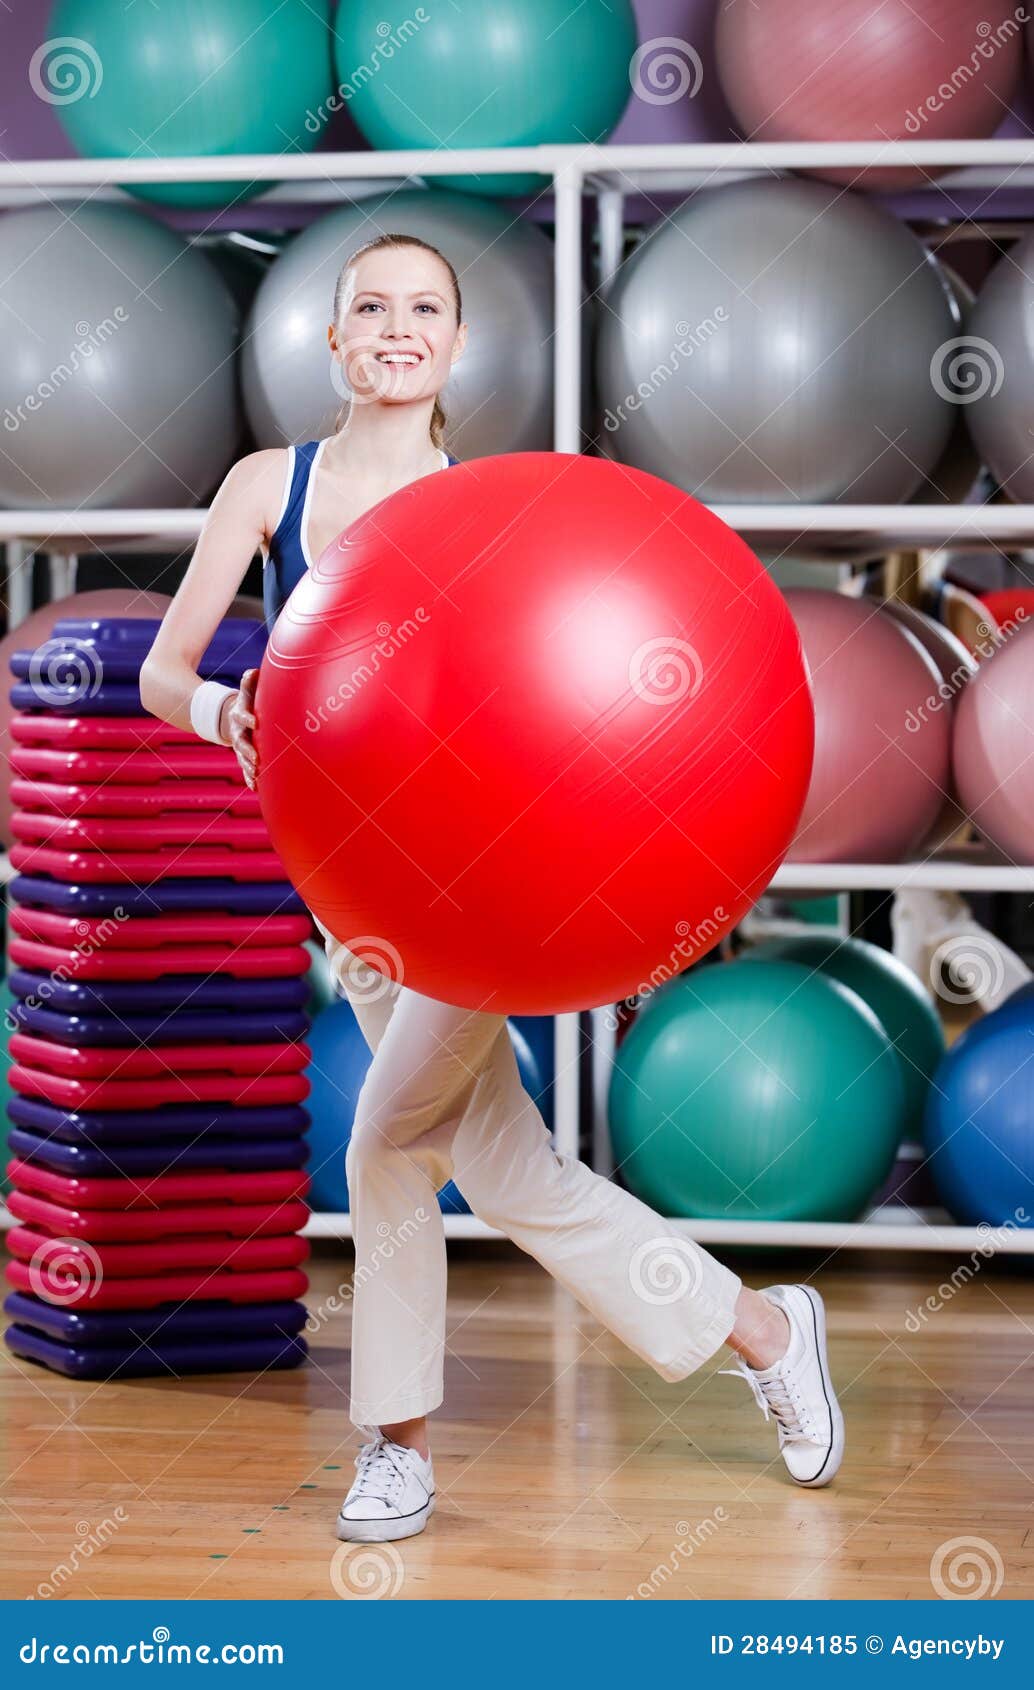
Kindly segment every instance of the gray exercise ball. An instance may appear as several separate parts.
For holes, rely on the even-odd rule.
[[[1034,389],[1034,235],[1027,235],[999,260],[978,295],[967,336],[966,367],[971,398],[965,413],[978,451],[997,482],[1012,501],[1034,502],[1034,422],[1032,418],[1032,393]]]
[[[273,263],[283,249],[287,237],[263,232],[256,236],[243,231],[208,233],[192,239],[192,247],[201,253],[216,270],[231,293],[238,311],[242,327],[259,288]]]
[[[954,422],[943,454],[912,496],[912,503],[964,503],[973,491],[981,472],[981,466],[966,420],[966,392],[964,372],[960,372],[956,356],[963,342],[967,345],[975,294],[955,271],[928,253],[929,260],[944,287],[953,317],[953,337],[939,360],[940,375],[953,399]]]
[[[259,290],[246,326],[242,365],[243,402],[259,445],[276,446],[330,435],[347,393],[339,364],[333,364],[326,339],[338,273],[352,252],[384,232],[408,233],[430,242],[451,262],[459,278],[469,341],[441,395],[448,417],[448,445],[457,457],[469,458],[507,452],[551,449],[553,421],[553,247],[537,226],[517,221],[498,205],[466,195],[418,188],[335,210],[298,235],[274,263]]]
[[[810,181],[764,178],[700,192],[654,228],[620,269],[609,295],[598,344],[597,373],[602,426],[621,461],[650,472],[709,502],[907,501],[939,459],[955,420],[952,405],[931,379],[932,361],[956,328],[947,296],[918,239],[887,211],[858,195]]]
[[[237,439],[239,415],[234,359],[239,320],[231,295],[207,259],[147,213],[107,203],[72,207],[47,205],[8,212],[0,220],[0,274],[4,279],[4,309],[0,314],[0,504],[19,509],[56,505],[81,508],[190,506],[209,493],[227,467]]]

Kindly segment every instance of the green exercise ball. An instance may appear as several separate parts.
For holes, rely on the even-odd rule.
[[[329,0],[270,5],[267,0],[142,0],[128,8],[123,0],[59,0],[49,26],[50,40],[32,68],[38,90],[53,106],[75,148],[86,157],[147,158],[311,151],[325,125],[332,88]],[[128,190],[144,199],[179,206],[216,206],[245,199],[269,187],[268,181],[139,185]]]
[[[930,1083],[947,1047],[942,1026],[931,999],[914,973],[892,954],[864,940],[815,934],[766,941],[743,953],[741,960],[787,960],[834,978],[857,993],[875,1014],[898,1053],[905,1094],[905,1137],[913,1142],[921,1142],[924,1112]]]
[[[351,0],[340,7],[335,26],[336,75],[353,120],[374,148],[436,150],[604,141],[620,118],[632,91],[631,70],[638,39],[632,0],[463,0],[431,8],[425,22],[414,23],[411,7],[396,0]],[[437,176],[433,184],[493,197],[540,192],[549,182],[542,174],[479,175]]]
[[[771,961],[724,963],[679,975],[651,996],[617,1051],[609,1098],[611,1135],[617,1166],[630,1189],[664,1216],[769,1221],[850,1221],[860,1215],[889,1172],[902,1134],[905,1101],[899,1066],[887,1035],[861,997],[838,981],[793,962]]]

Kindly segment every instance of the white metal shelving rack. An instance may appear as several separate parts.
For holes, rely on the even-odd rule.
[[[583,217],[586,199],[594,202],[599,246],[596,285],[603,291],[622,257],[626,198],[643,193],[677,195],[749,176],[819,166],[903,165],[951,172],[939,181],[938,218],[969,221],[950,196],[968,190],[1027,189],[1034,218],[1034,141],[996,140],[896,143],[739,143],[591,146],[264,155],[212,158],[0,162],[0,206],[23,206],[47,198],[66,201],[86,192],[118,198],[118,187],[135,183],[275,180],[280,185],[265,198],[333,202],[448,174],[537,172],[549,181],[555,228],[555,345],[554,448],[577,454],[585,443],[580,412]],[[825,555],[897,547],[1034,545],[1034,506],[765,506],[718,507],[719,514],[753,544],[824,545]],[[102,544],[148,549],[194,540],[206,513],[198,510],[42,510],[0,511],[0,541],[6,544],[11,626],[25,618],[31,603],[25,560],[33,546],[50,555],[55,596],[70,589],[76,555]],[[880,1215],[855,1225],[671,1220],[671,1229],[711,1244],[776,1244],[839,1248],[963,1251],[993,1248],[1034,1255],[1034,1233],[990,1240],[982,1229],[953,1226],[942,1216]],[[906,865],[783,865],[772,885],[777,888],[892,888],[903,885],[1034,892],[1034,867],[1000,866],[971,854]],[[555,1144],[566,1155],[579,1152],[579,1017],[556,1017]],[[600,1010],[591,1012],[596,1153],[605,1167],[607,1151],[600,1130],[612,1041]],[[455,1239],[500,1236],[473,1216],[446,1216],[446,1234]],[[348,1237],[350,1216],[317,1214],[307,1230],[311,1236]]]

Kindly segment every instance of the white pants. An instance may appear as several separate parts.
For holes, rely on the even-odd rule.
[[[576,1159],[554,1152],[548,1128],[522,1084],[505,1017],[448,1006],[376,975],[320,925],[334,976],[350,999],[373,1058],[359,1097],[346,1160],[355,1247],[350,1417],[358,1427],[375,1427],[425,1415],[442,1404],[446,1306],[446,1244],[436,1193],[452,1177],[473,1212],[532,1255],[600,1321],[668,1381],[683,1379],[716,1352],[731,1332],[741,1280],[701,1247],[672,1233],[660,1216],[640,1200]]]

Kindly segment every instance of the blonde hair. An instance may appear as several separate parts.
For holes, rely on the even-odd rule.
[[[447,269],[455,301],[457,327],[462,321],[462,306],[459,283],[453,265],[436,247],[416,236],[397,233],[386,233],[369,241],[352,254],[340,270],[335,290],[333,308],[334,323],[337,325],[350,272],[361,257],[370,252],[387,249],[419,248],[437,257]],[[435,448],[442,449],[448,419],[440,398],[436,397],[430,424],[430,438]],[[335,432],[339,431],[347,419],[351,404],[347,400],[342,407],[335,422]]]

